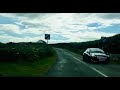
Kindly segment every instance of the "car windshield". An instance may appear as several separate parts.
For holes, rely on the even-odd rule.
[[[90,52],[93,53],[104,53],[104,51],[100,49],[90,49]]]

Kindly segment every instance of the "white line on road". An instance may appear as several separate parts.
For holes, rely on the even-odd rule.
[[[68,54],[70,56],[71,56],[78,61],[84,64],[93,70],[97,72],[103,76],[105,77],[109,77],[98,70],[84,62],[75,57],[70,54],[66,52],[64,53]]]

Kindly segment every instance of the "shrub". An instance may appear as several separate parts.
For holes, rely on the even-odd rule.
[[[29,61],[31,62],[39,60],[42,58],[43,58],[53,55],[53,51],[52,47],[46,44],[32,43],[8,43],[4,45],[4,48],[0,48],[0,59],[1,57],[0,61],[11,61],[9,62],[16,61],[20,61],[18,60],[23,61]]]

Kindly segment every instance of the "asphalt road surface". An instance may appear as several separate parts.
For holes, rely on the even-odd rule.
[[[83,61],[82,56],[69,51],[64,49],[59,48],[55,48],[56,51],[58,55],[58,58],[55,64],[49,71],[45,76],[48,77],[120,77],[120,65],[110,64],[94,64],[88,63]]]

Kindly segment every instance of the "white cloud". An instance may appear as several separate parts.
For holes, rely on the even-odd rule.
[[[21,33],[19,26],[18,26],[14,24],[0,24],[0,30],[5,31],[13,32],[18,34],[22,34]]]
[[[115,35],[117,33],[109,33],[101,32],[97,32],[90,30],[89,31],[87,30],[83,32],[71,33],[73,32],[66,32],[68,33],[63,32],[62,34],[65,38],[66,37],[70,39],[65,41],[68,42],[79,42],[90,41],[98,39],[102,38],[100,37],[103,36],[107,37]]]
[[[30,34],[28,33],[35,34],[43,34],[45,32],[42,30],[40,30],[36,28],[30,28],[26,29],[23,29],[23,33],[27,33]]]

